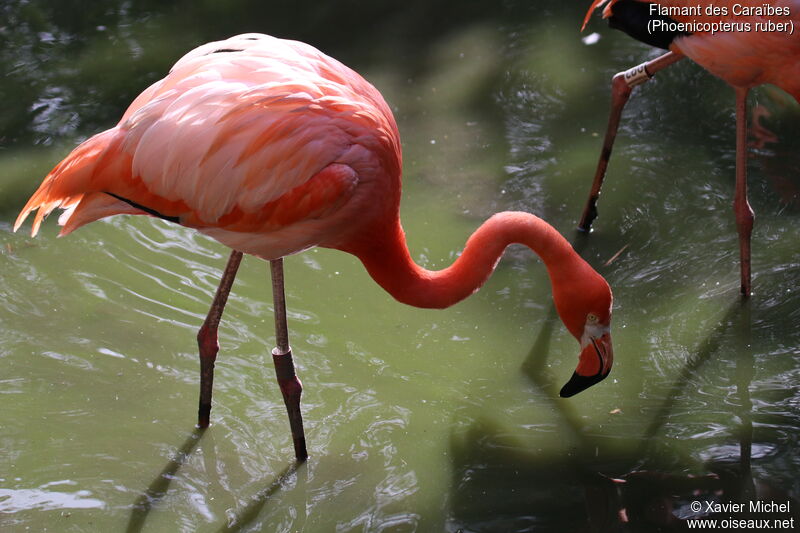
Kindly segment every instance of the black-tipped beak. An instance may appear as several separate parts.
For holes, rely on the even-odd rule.
[[[598,373],[598,374],[591,376],[582,376],[574,372],[569,381],[564,385],[560,391],[559,396],[566,398],[570,397],[588,388],[593,385],[598,383],[607,377],[609,373],[603,374]]]
[[[601,337],[590,337],[591,342],[586,343],[582,349],[576,369],[569,381],[564,385],[559,393],[561,397],[570,397],[605,379],[610,372],[613,364],[613,348],[610,333],[606,332]]]

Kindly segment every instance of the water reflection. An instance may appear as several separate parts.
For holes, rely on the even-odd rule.
[[[23,510],[35,509],[44,510],[91,509],[103,509],[107,506],[103,501],[92,497],[92,492],[85,490],[79,490],[72,492],[68,492],[56,490],[50,490],[51,487],[74,486],[76,482],[68,480],[56,481],[47,483],[36,489],[0,489],[0,512],[7,513],[13,513]]]
[[[306,489],[307,474],[304,462],[294,462],[281,472],[274,481],[264,489],[258,492],[242,510],[228,515],[228,524],[218,531],[223,532],[236,532],[244,530],[258,519],[265,505],[269,503],[277,491],[286,489],[304,493]],[[301,505],[289,511],[289,519],[284,526],[288,528],[302,530],[308,517],[304,516],[307,505]]]
[[[130,533],[138,532],[144,529],[149,514],[158,508],[179,472],[200,444],[206,432],[206,428],[195,428],[182,445],[142,495],[134,502],[126,530]],[[306,471],[302,462],[294,462],[281,471],[270,484],[250,498],[240,509],[226,513],[228,524],[218,531],[231,532],[242,531],[258,518],[263,509],[280,490],[294,490],[302,493],[305,488]],[[202,487],[207,483],[201,479],[192,489],[192,483],[185,483],[177,490],[193,490],[194,511],[208,522],[213,522],[216,518],[208,507],[204,497]],[[204,460],[206,464],[206,472],[213,472],[217,470],[216,457],[213,440],[205,444]],[[291,514],[292,527],[301,527],[304,522],[295,509]],[[192,521],[186,524],[191,526]]]
[[[752,301],[734,302],[687,360],[661,404],[649,417],[651,422],[636,439],[638,447],[621,454],[608,454],[606,438],[589,429],[566,403],[555,401],[551,404],[578,442],[556,453],[535,453],[494,423],[484,419],[472,425],[466,434],[451,439],[454,501],[448,531],[529,531],[683,531],[689,518],[730,518],[730,512],[709,512],[707,503],[745,502],[748,510],[736,515],[737,519],[789,519],[800,516],[797,500],[768,477],[753,473],[753,462],[770,459],[754,449],[752,388],[756,362],[753,351]],[[733,385],[727,405],[734,419],[721,427],[721,435],[691,434],[689,439],[735,441],[736,447],[715,445],[697,450],[697,457],[675,455],[676,449],[667,446],[663,436],[674,423],[675,412],[712,357],[732,365],[729,373]],[[550,387],[549,379],[540,377],[556,316],[552,309],[522,370],[538,386]],[[790,502],[791,512],[779,515],[749,511],[749,501]],[[704,420],[717,419],[719,415],[707,409],[702,411]],[[489,503],[484,496],[491,491],[495,495]],[[715,395],[723,391],[725,386],[716,385]],[[700,510],[691,505],[702,501]]]
[[[207,428],[196,428],[187,438],[183,445],[179,448],[174,458],[170,460],[164,468],[156,477],[144,493],[133,503],[131,515],[126,532],[133,533],[142,530],[148,514],[164,497],[178,471],[198,445]]]

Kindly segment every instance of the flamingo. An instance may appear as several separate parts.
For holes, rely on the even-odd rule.
[[[585,28],[593,12],[605,4],[602,13],[610,25],[649,45],[668,50],[666,54],[615,75],[612,80],[612,100],[609,121],[590,194],[579,222],[579,229],[588,232],[597,214],[596,204],[604,178],[623,109],[634,87],[647,81],[659,71],[687,57],[722,79],[734,88],[736,97],[736,177],[733,207],[739,239],[740,257],[740,292],[745,299],[751,295],[751,237],[754,215],[748,200],[746,167],[747,155],[747,96],[750,88],[767,83],[776,85],[790,94],[800,103],[800,36],[794,30],[800,22],[800,0],[794,0],[718,0],[708,1],[666,0],[594,0],[583,22]],[[711,24],[729,24],[724,27]]]
[[[399,217],[401,190],[401,153],[399,133],[393,115],[380,93],[359,74],[307,44],[258,34],[246,34],[199,46],[180,59],[165,78],[153,84],[134,100],[115,127],[94,136],[79,145],[47,175],[15,221],[14,230],[36,209],[31,231],[34,237],[46,215],[58,207],[64,210],[59,219],[63,236],[92,221],[118,214],[150,215],[197,230],[232,249],[213,302],[197,336],[201,368],[198,427],[209,426],[214,364],[218,351],[217,329],[243,253],[271,262],[277,347],[272,351],[277,380],[286,404],[297,460],[307,457],[300,403],[302,387],[294,368],[286,318],[282,257],[317,246],[341,250],[358,257],[372,278],[399,302],[423,308],[446,308],[473,294],[488,279],[508,244],[525,244],[541,257],[549,273],[555,306],[565,326],[581,345],[577,368],[559,394],[568,398],[605,378],[612,368],[613,352],[610,331],[612,294],[608,284],[553,227],[531,213],[503,212],[490,217],[470,236],[462,253],[449,268],[432,272],[416,265],[410,255]]]

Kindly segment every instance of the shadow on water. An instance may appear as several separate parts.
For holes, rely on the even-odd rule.
[[[730,329],[734,328],[737,333],[738,346],[743,349],[734,351],[733,355],[737,357],[736,361],[737,375],[741,373],[748,378],[745,383],[737,382],[737,388],[741,398],[744,392],[746,399],[746,411],[743,399],[740,412],[736,413],[741,417],[746,416],[748,420],[750,416],[749,387],[752,379],[754,363],[752,353],[749,349],[751,343],[750,324],[750,300],[742,300],[731,305],[723,317],[688,360],[674,383],[661,406],[655,413],[643,436],[640,453],[644,456],[660,430],[668,421],[673,408],[692,379],[720,348]],[[743,365],[748,367],[750,371],[746,374],[740,371]]]
[[[198,445],[207,428],[194,428],[176,454],[174,458],[170,460],[145,491],[134,503],[126,531],[132,533],[141,531],[150,512],[165,496],[170,485],[180,467],[186,462]]]
[[[162,501],[178,471],[188,460],[199,444],[207,429],[195,427],[170,461],[165,466],[141,496],[135,501],[126,530],[127,533],[137,533],[143,530],[146,521],[151,511]],[[306,480],[305,469],[301,468],[306,462],[295,462],[288,466],[265,488],[258,492],[233,520],[218,531],[227,533],[241,531],[256,519],[267,502],[281,489],[288,486],[304,486]]]
[[[306,462],[296,461],[284,469],[273,482],[257,493],[245,507],[238,514],[233,521],[218,531],[222,533],[235,533],[243,530],[257,519],[264,507],[282,488],[297,488],[301,493],[305,491],[305,487],[307,480],[307,468],[303,468]],[[303,516],[296,516],[293,522],[293,529],[302,530],[305,521]]]
[[[696,518],[754,520],[797,519],[798,502],[792,502],[789,513],[750,512],[750,501],[785,502],[791,499],[789,494],[754,476],[752,470],[753,425],[750,389],[755,372],[755,360],[752,348],[751,300],[744,300],[733,303],[687,361],[649,424],[637,439],[639,444],[622,453],[600,453],[598,437],[588,434],[585,425],[570,404],[556,398],[557,390],[549,377],[543,374],[557,315],[552,305],[521,371],[550,398],[553,409],[562,422],[557,430],[569,429],[577,442],[568,452],[535,451],[510,437],[499,425],[487,420],[476,422],[462,438],[451,437],[451,458],[453,465],[453,495],[449,523],[452,531],[574,531],[601,532],[628,531],[667,532],[687,529],[686,520]],[[738,422],[728,429],[738,443],[738,456],[713,459],[702,465],[690,457],[674,457],[674,452],[654,449],[658,434],[671,418],[676,404],[703,366],[721,352],[732,359],[735,399],[728,403]],[[727,502],[746,502],[741,513],[714,512],[706,505]],[[496,495],[490,499],[485,498],[489,490]],[[698,501],[702,506],[699,513],[695,507]],[[579,252],[583,246],[579,240],[576,248]]]

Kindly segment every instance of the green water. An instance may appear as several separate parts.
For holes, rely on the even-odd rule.
[[[0,7],[5,104],[0,119],[0,298],[0,531],[606,531],[620,506],[641,511],[630,495],[667,495],[675,516],[686,517],[690,500],[796,499],[800,490],[800,370],[800,172],[799,107],[774,89],[758,88],[750,101],[771,113],[762,123],[775,137],[750,151],[751,202],[756,212],[753,253],[754,296],[743,304],[738,295],[738,250],[731,207],[734,167],[733,91],[686,61],[634,92],[616,147],[594,232],[587,237],[574,232],[592,176],[606,119],[610,76],[656,53],[597,22],[600,42],[586,45],[577,31],[584,6],[552,2],[490,4],[470,3],[296,3],[289,7],[240,2],[111,2],[87,10],[83,2],[28,2]],[[540,215],[564,233],[614,288],[615,366],[609,379],[571,399],[557,399],[557,391],[572,373],[579,347],[554,316],[545,269],[529,251],[512,247],[482,291],[446,311],[420,310],[397,304],[372,281],[354,257],[316,249],[285,260],[291,341],[305,390],[302,404],[311,459],[295,469],[286,416],[269,355],[274,339],[267,264],[246,257],[222,322],[211,426],[204,434],[194,430],[199,377],[195,340],[229,250],[189,230],[141,216],[99,221],[61,240],[51,219],[36,239],[10,231],[16,214],[49,168],[85,136],[114,124],[130,100],[194,45],[247,30],[308,41],[360,71],[383,92],[397,116],[404,147],[403,219],[413,256],[430,269],[451,263],[471,231],[493,212],[520,208]],[[677,481],[713,474],[723,480],[694,496]],[[644,470],[640,484],[617,493],[610,480]],[[637,530],[656,531],[657,518]]]

